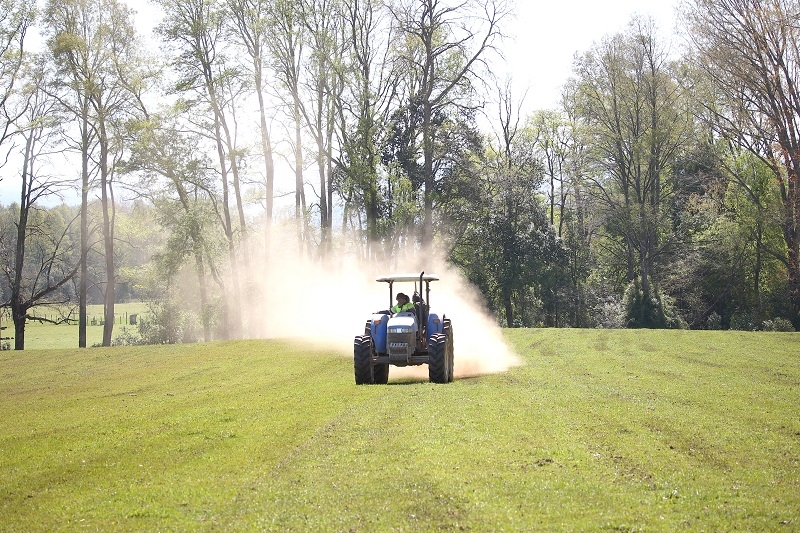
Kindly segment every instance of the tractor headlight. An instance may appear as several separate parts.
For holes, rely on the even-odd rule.
[[[412,333],[413,329],[410,327],[395,327],[390,330],[391,333],[402,334]]]

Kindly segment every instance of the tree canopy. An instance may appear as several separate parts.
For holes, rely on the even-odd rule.
[[[359,264],[400,265],[410,254],[445,258],[479,289],[491,313],[505,326],[772,328],[800,327],[800,160],[799,23],[796,5],[785,0],[692,0],[683,6],[684,48],[667,41],[652,20],[639,15],[576,56],[559,107],[524,113],[524,98],[495,76],[511,7],[502,0],[299,0],[200,0],[156,2],[160,14],[152,36],[138,35],[133,11],[121,0],[48,1],[39,14],[23,0],[0,1],[0,96],[3,179],[19,182],[20,202],[2,207],[0,305],[12,311],[19,348],[24,347],[24,326],[40,305],[78,306],[63,318],[85,323],[86,303],[102,300],[107,312],[104,345],[112,342],[114,302],[125,296],[151,300],[183,317],[204,340],[261,335],[263,325],[250,318],[274,304],[261,282],[285,253],[299,254],[311,262],[347,257]],[[80,190],[81,206],[56,206],[65,186]],[[31,28],[45,36],[46,46],[34,54],[24,45]]]

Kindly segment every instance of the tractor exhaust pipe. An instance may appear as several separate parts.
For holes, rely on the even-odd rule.
[[[419,323],[420,341],[420,345],[426,347],[427,345],[427,318],[424,314],[425,305],[422,300],[424,271],[420,272],[419,285],[419,297],[417,302],[415,302],[415,307]]]
[[[426,317],[423,317],[423,310],[424,308],[421,299],[422,294],[423,290],[423,283],[424,271],[422,271],[420,275],[419,282],[419,301],[415,302],[415,306],[417,310],[417,315],[419,318],[421,323],[427,323],[422,321]]]

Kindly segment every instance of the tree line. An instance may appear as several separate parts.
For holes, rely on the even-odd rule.
[[[638,17],[577,55],[559,107],[523,116],[523,100],[492,72],[502,59],[503,27],[512,10],[503,0],[219,0],[156,1],[161,17],[153,33],[158,49],[144,46],[131,9],[119,0],[49,0],[40,8],[21,0],[1,0],[0,5],[0,142],[3,179],[19,183],[19,202],[1,208],[2,305],[12,310],[16,349],[24,348],[24,326],[43,304],[74,303],[81,347],[86,343],[86,305],[90,299],[105,303],[104,345],[110,345],[119,287],[160,302],[195,324],[198,339],[258,336],[258,324],[247,319],[269,302],[256,283],[287,248],[314,261],[346,253],[362,262],[398,262],[411,251],[442,254],[478,287],[500,323],[507,326],[785,329],[800,326],[799,62],[797,9],[787,0],[693,0],[684,6],[681,21],[685,50],[678,54],[648,18]],[[54,197],[79,187],[81,205],[52,207]],[[45,46],[30,50],[30,33],[40,33]],[[292,188],[275,188],[284,174],[292,175]]]

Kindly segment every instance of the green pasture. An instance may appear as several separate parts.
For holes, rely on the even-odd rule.
[[[78,335],[79,331],[77,322],[73,323],[53,324],[46,321],[29,321],[26,326],[25,343],[25,349],[35,349],[72,348],[78,346]],[[138,302],[115,304],[115,325],[113,337],[115,337],[126,327],[130,328],[130,318],[131,314],[137,314],[137,321],[149,314],[149,309],[146,303]],[[88,305],[87,310],[87,346],[102,344],[103,332],[103,305]],[[31,311],[32,315],[39,316],[52,321],[58,321],[66,311],[53,308],[39,307]],[[2,338],[13,337],[13,330],[14,326],[8,310],[4,309],[1,319],[2,325],[7,328],[2,331]],[[13,346],[13,340],[8,339],[1,342]]]
[[[388,386],[354,386],[351,357],[278,341],[247,341],[189,345],[0,352],[0,530],[5,531],[462,531],[800,531],[800,334],[731,332],[602,330],[508,330],[505,337],[526,363],[505,373],[465,379],[445,385],[391,378]]]

